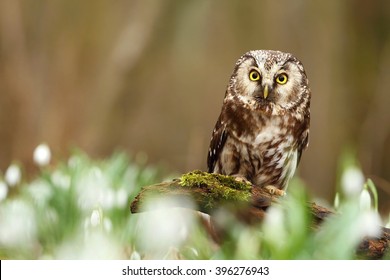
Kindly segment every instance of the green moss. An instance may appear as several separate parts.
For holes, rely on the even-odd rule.
[[[195,171],[188,173],[182,175],[179,182],[180,186],[190,188],[201,188],[206,189],[206,192],[202,192],[201,194],[207,201],[207,207],[212,208],[216,203],[221,201],[232,202],[248,202],[251,196],[251,185],[243,182],[238,182],[234,177],[217,174],[213,174],[196,170]]]

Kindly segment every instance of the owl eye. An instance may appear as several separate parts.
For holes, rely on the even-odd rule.
[[[288,76],[286,74],[282,73],[283,74],[279,74],[276,78],[276,82],[281,85],[282,85],[286,84],[288,80]]]
[[[258,81],[260,79],[260,75],[256,70],[252,70],[251,72],[250,70],[249,77],[251,81]]]

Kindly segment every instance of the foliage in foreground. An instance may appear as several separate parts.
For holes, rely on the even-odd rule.
[[[175,258],[186,259],[350,259],[355,257],[354,250],[364,235],[376,235],[381,221],[371,205],[374,189],[355,186],[345,188],[349,195],[339,196],[336,205],[341,214],[328,219],[319,230],[313,232],[306,204],[310,199],[298,179],[290,185],[288,195],[280,203],[270,208],[267,217],[262,225],[254,226],[247,226],[239,222],[229,213],[222,209],[217,211],[214,216],[226,229],[226,239],[219,247],[215,244],[201,225],[199,215],[193,211],[168,207],[173,202],[168,198],[161,198],[151,201],[147,207],[153,210],[138,214],[131,214],[129,210],[130,202],[143,186],[161,181],[162,173],[158,168],[150,167],[139,157],[132,160],[124,154],[118,153],[105,160],[92,160],[82,153],[78,152],[72,155],[68,161],[52,166],[46,164],[41,167],[41,172],[34,181],[12,180],[5,175],[5,180],[10,187],[0,202],[0,259],[7,259],[167,259]],[[1,182],[0,187],[7,186],[5,182]]]

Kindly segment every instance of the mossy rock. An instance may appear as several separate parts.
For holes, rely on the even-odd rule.
[[[184,174],[178,178],[171,181],[144,187],[134,200],[131,206],[131,211],[134,213],[140,211],[141,205],[146,201],[157,196],[162,196],[166,195],[178,197],[189,197],[194,201],[198,208],[198,210],[206,210],[206,212],[217,207],[221,204],[238,203],[248,203],[251,198],[251,184],[237,181],[234,177],[217,174],[213,174],[196,170],[191,172]],[[181,207],[180,202],[177,206]]]
[[[182,175],[179,179],[179,183],[182,187],[191,188],[200,188],[208,190],[205,192],[203,197],[207,196],[208,202],[212,208],[216,202],[224,201],[229,202],[249,202],[251,195],[251,185],[244,182],[237,181],[234,177],[217,174],[213,174],[197,170]]]

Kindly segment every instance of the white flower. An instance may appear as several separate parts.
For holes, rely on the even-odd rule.
[[[77,195],[78,199],[78,203],[81,209],[88,210],[93,209],[97,207],[102,207],[104,210],[112,208],[115,203],[115,193],[110,187],[108,179],[98,167],[94,167],[82,173],[81,178],[77,181],[76,186]]]
[[[381,226],[381,220],[379,215],[377,212],[368,210],[370,211],[365,211],[360,215],[358,225],[357,232],[359,232],[361,237],[379,237],[381,233],[380,224]]]
[[[90,229],[99,227],[99,229],[101,229],[100,225],[104,225],[103,226],[104,231],[108,233],[112,231],[112,223],[110,219],[105,217],[103,219],[102,215],[102,211],[98,209],[94,209],[96,210],[93,210],[90,216],[90,217],[85,219],[84,224],[85,236],[87,237],[91,234],[92,230]]]
[[[4,200],[7,196],[8,192],[8,186],[2,181],[0,181],[0,201]]]
[[[0,247],[22,247],[32,246],[35,240],[37,229],[36,218],[35,220],[34,210],[31,205],[21,200],[13,200],[3,205],[0,209]]]
[[[36,179],[38,180],[33,181],[27,189],[27,191],[33,199],[36,204],[40,206],[44,206],[49,200],[53,195],[53,191],[50,185],[45,181],[41,179]]]
[[[360,195],[359,200],[360,209],[364,211],[372,209],[371,208],[371,197],[369,191],[367,189],[363,189],[363,190]]]
[[[141,260],[141,256],[140,253],[134,250],[131,254],[130,256],[130,260]]]
[[[101,224],[101,215],[99,211],[100,210],[95,209],[94,211],[93,209],[90,219],[90,223],[92,227],[95,227]]]
[[[110,209],[114,207],[115,203],[116,195],[115,191],[111,188],[109,187],[105,187],[100,190],[101,193],[100,194],[99,202],[103,209]]]
[[[19,166],[15,164],[11,164],[6,171],[5,175],[5,179],[6,183],[10,186],[14,186],[20,183],[21,179],[21,170]]]
[[[364,182],[365,181],[364,176],[360,169],[356,167],[350,167],[346,169],[342,175],[341,182],[344,193],[348,196],[355,196],[359,195],[363,188]]]
[[[264,226],[263,230],[266,238],[272,243],[279,246],[283,246],[285,240],[289,240],[287,234],[285,227],[285,216],[282,208],[277,205],[276,206],[272,206],[267,210],[267,214],[264,221]]]
[[[186,239],[191,231],[194,221],[195,216],[194,212],[181,208],[174,208],[181,203],[192,204],[189,200],[185,202],[176,200],[172,198],[160,198],[152,199],[147,203],[146,208],[148,211],[143,214],[137,225],[138,232],[136,233],[137,244],[148,253],[149,257],[154,258],[163,258],[170,248],[180,246]]]
[[[112,259],[114,260],[123,259],[123,250],[119,243],[115,239],[101,231],[93,231],[85,237],[81,232],[76,235],[73,239],[67,240],[61,245],[56,247],[54,253],[54,259],[64,259],[73,260],[82,259],[89,260],[100,259],[105,260]]]
[[[74,155],[72,156],[68,159],[68,166],[73,169],[75,169],[79,167],[82,161],[81,160],[78,156]]]
[[[125,207],[128,201],[128,195],[125,189],[124,188],[120,188],[116,193],[116,205],[118,208],[122,208]]]
[[[52,173],[51,177],[52,183],[53,181],[54,186],[61,188],[65,190],[70,188],[71,183],[71,179],[70,176],[58,170],[56,170]]]
[[[44,143],[42,143],[35,148],[33,155],[33,159],[36,164],[40,166],[44,166],[49,164],[51,157],[51,153],[50,149],[48,145]]]

